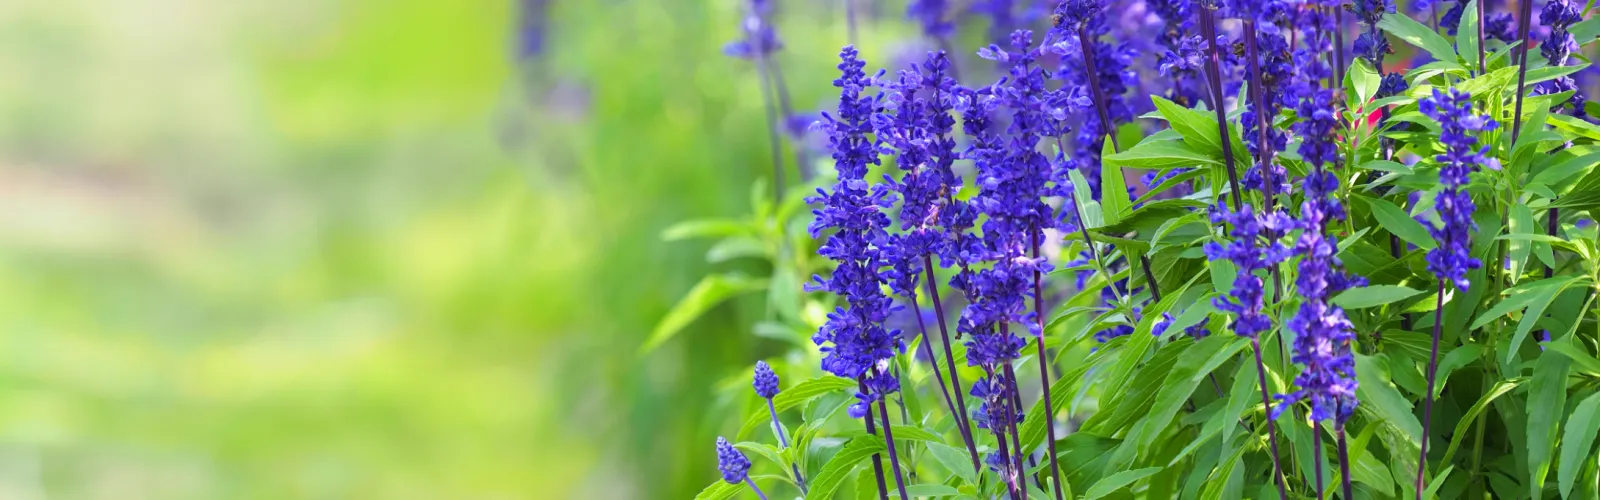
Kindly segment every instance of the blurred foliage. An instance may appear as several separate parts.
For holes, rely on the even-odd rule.
[[[760,318],[759,297],[723,305],[647,357],[635,353],[657,320],[707,269],[704,243],[661,243],[660,229],[685,218],[744,213],[749,185],[769,169],[753,69],[718,52],[736,34],[736,1],[554,2],[547,54],[518,62],[511,51],[516,6],[507,1],[102,2],[71,0],[0,4],[0,150],[0,498],[683,498],[713,476],[711,389],[777,348],[740,329]],[[795,23],[786,40],[795,53],[828,55],[845,37],[838,23]],[[827,82],[792,82],[800,106],[821,102]],[[790,74],[827,72],[829,57],[795,57]],[[760,273],[751,262],[718,265]]]

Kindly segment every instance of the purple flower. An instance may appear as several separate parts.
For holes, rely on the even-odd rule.
[[[1549,66],[1565,66],[1571,53],[1578,51],[1579,45],[1569,30],[1571,25],[1581,21],[1581,11],[1568,0],[1549,0],[1541,12],[1540,21],[1550,28],[1550,36],[1541,44],[1540,51],[1547,59]],[[1574,91],[1572,98],[1555,108],[1566,108],[1572,116],[1582,118],[1586,115],[1584,107],[1585,97],[1573,75],[1565,75],[1539,84],[1534,91],[1539,94],[1553,94],[1568,91]]]
[[[1152,326],[1152,336],[1159,337],[1163,336],[1170,327],[1175,318],[1169,313],[1163,313],[1161,318]],[[1192,338],[1197,340],[1209,336],[1210,332],[1206,325],[1206,321],[1202,321],[1184,329],[1184,333]]]
[[[716,447],[718,459],[718,467],[724,481],[730,484],[737,484],[746,480],[751,464],[747,457],[724,438],[719,436],[716,442]]]
[[[1124,95],[1130,89],[1138,85],[1139,75],[1130,66],[1140,53],[1126,42],[1113,46],[1100,38],[1109,32],[1099,0],[1065,0],[1056,6],[1054,13],[1055,24],[1046,42],[1050,52],[1060,57],[1060,69],[1055,75],[1066,82],[1066,93],[1078,95],[1089,95],[1095,100],[1090,103],[1105,107],[1106,119],[1113,126],[1133,120],[1133,113]],[[1076,165],[1099,165],[1103,141],[1109,132],[1098,117],[1085,109],[1074,145],[1073,159]],[[1100,195],[1098,168],[1089,168],[1082,171],[1090,191],[1097,200]],[[1092,59],[1093,75],[1089,74],[1090,62],[1083,59],[1087,53]],[[1090,85],[1091,78],[1096,85]]]
[[[911,0],[907,6],[907,16],[921,24],[924,34],[932,38],[941,39],[948,38],[956,26],[947,17],[949,6],[947,0]]]
[[[1299,390],[1278,397],[1286,403],[1310,400],[1313,420],[1335,419],[1341,427],[1353,413],[1357,404],[1354,365],[1351,346],[1354,341],[1353,328],[1342,309],[1330,303],[1331,298],[1341,291],[1365,284],[1363,279],[1350,277],[1341,270],[1342,265],[1336,257],[1337,243],[1323,234],[1330,221],[1342,220],[1346,214],[1334,194],[1338,186],[1338,177],[1320,165],[1311,171],[1305,181],[1305,199],[1297,222],[1303,230],[1293,251],[1301,256],[1296,282],[1297,294],[1303,299],[1299,310],[1285,325],[1295,336],[1293,361],[1305,367],[1294,381]],[[1273,411],[1274,418],[1289,405],[1276,405]]]
[[[519,59],[527,60],[537,58],[544,53],[546,41],[548,37],[548,22],[549,0],[519,0],[516,54]]]
[[[1497,123],[1488,117],[1473,114],[1470,96],[1452,88],[1447,94],[1435,89],[1432,96],[1420,100],[1419,107],[1421,112],[1439,122],[1442,129],[1440,141],[1445,147],[1445,152],[1434,157],[1440,164],[1439,178],[1444,188],[1436,197],[1436,207],[1441,221],[1437,226],[1419,216],[1419,221],[1427,225],[1438,246],[1427,254],[1427,270],[1442,278],[1453,282],[1458,289],[1465,290],[1470,284],[1466,277],[1467,270],[1481,268],[1482,262],[1470,256],[1471,232],[1475,227],[1472,217],[1475,207],[1469,194],[1463,189],[1468,182],[1469,175],[1480,166],[1498,167],[1482,155],[1489,149],[1487,145],[1474,149],[1478,139],[1472,134],[1496,129]]]
[[[841,91],[837,117],[824,113],[821,125],[827,132],[838,178],[831,190],[818,189],[819,195],[805,200],[820,207],[813,210],[815,217],[809,228],[813,237],[820,237],[823,231],[833,229],[817,253],[838,263],[828,280],[816,275],[806,289],[810,291],[825,290],[843,298],[813,339],[823,353],[822,369],[837,376],[863,379],[869,390],[856,396],[861,401],[849,409],[852,417],[866,416],[868,405],[882,395],[898,390],[898,382],[881,367],[904,347],[898,330],[885,329],[884,322],[895,307],[882,290],[883,279],[877,271],[887,265],[882,249],[887,240],[888,217],[880,210],[889,207],[888,193],[883,185],[869,186],[865,180],[869,165],[878,165],[879,142],[873,134],[874,115],[878,114],[882,96],[862,96],[863,91],[875,85],[877,77],[869,78],[861,71],[864,66],[853,47],[847,45],[841,52],[841,77],[833,82]]]
[[[779,377],[765,361],[756,361],[754,372],[753,386],[757,395],[765,399],[770,399],[777,395],[779,391]]]
[[[752,0],[750,4],[751,8],[741,22],[741,30],[743,38],[726,44],[723,49],[724,54],[738,58],[751,60],[766,56],[782,48],[782,44],[770,22],[772,10],[771,0]]]
[[[1264,214],[1258,213],[1247,203],[1237,212],[1230,211],[1224,204],[1213,205],[1210,218],[1213,224],[1232,226],[1229,235],[1233,238],[1225,243],[1208,242],[1203,249],[1209,261],[1229,260],[1237,272],[1232,290],[1226,296],[1218,297],[1213,302],[1217,308],[1234,316],[1233,329],[1236,335],[1256,339],[1259,334],[1271,328],[1271,320],[1263,313],[1264,303],[1263,281],[1257,273],[1283,262],[1290,254],[1290,250],[1268,235],[1283,233],[1295,225],[1281,210]]]
[[[954,235],[947,227],[963,230],[972,224],[966,202],[954,199],[953,193],[960,189],[961,180],[952,169],[955,158],[955,143],[952,137],[955,81],[945,75],[950,63],[943,52],[930,52],[925,63],[901,72],[897,81],[886,84],[885,107],[894,115],[876,115],[878,135],[896,153],[896,165],[906,173],[897,180],[886,174],[885,182],[900,200],[898,222],[903,233],[892,236],[884,249],[891,265],[885,275],[895,293],[904,296],[914,296],[924,256],[934,253],[946,258],[946,262],[961,262],[951,248],[955,243]]]

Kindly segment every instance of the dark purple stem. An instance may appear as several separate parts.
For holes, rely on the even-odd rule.
[[[1226,116],[1223,106],[1222,88],[1219,69],[1220,61],[1219,50],[1216,40],[1215,21],[1213,11],[1214,7],[1206,2],[1198,6],[1202,36],[1207,39],[1209,49],[1206,61],[1205,71],[1210,89],[1211,104],[1214,109],[1219,126],[1220,140],[1225,165],[1229,178],[1231,197],[1235,211],[1241,208],[1241,194],[1233,154]]]
[[[959,416],[963,413],[964,408],[958,408],[955,403],[950,391],[944,381],[938,360],[931,347],[931,338],[927,335],[927,331],[916,296],[913,293],[910,297],[912,308],[915,314],[922,339],[922,346],[931,366],[942,395],[956,422],[956,428],[971,452],[972,463],[975,471],[981,471],[973,443]],[[961,391],[958,385],[957,392]]]
[[[1258,382],[1266,413],[1266,428],[1271,449],[1271,458],[1274,466],[1273,473],[1281,500],[1287,500],[1286,488],[1279,461],[1279,452],[1275,437],[1275,426],[1272,418],[1271,405],[1271,400],[1269,396],[1260,346],[1258,338],[1250,338],[1251,344],[1254,353],[1255,361],[1258,371]]]
[[[772,83],[776,90],[781,116],[780,122],[787,131],[789,119],[794,116],[793,110],[781,68],[777,61],[769,58],[768,62],[772,73]],[[796,162],[796,170],[802,183],[810,182],[810,174],[806,166],[806,148],[797,147],[793,149]]]
[[[1055,408],[1052,403],[1050,378],[1048,372],[1049,357],[1044,346],[1044,313],[1042,295],[1042,273],[1036,268],[1033,275],[1034,281],[1034,306],[1038,332],[1035,341],[1042,385],[1042,399],[1045,409],[1042,417],[1047,433],[1047,449],[1051,469],[1053,490],[1056,500],[1063,500],[1053,421]],[[1042,231],[1036,228],[1032,236],[1032,257],[1039,258]],[[1154,289],[1154,280],[1150,280]]]
[[[778,409],[774,408],[772,399],[766,399],[766,412],[773,414],[773,427],[774,431],[778,431],[778,443],[785,447],[789,447],[789,438],[784,437],[784,425],[782,425],[782,421],[778,421]],[[805,495],[805,476],[800,475],[800,466],[790,463],[789,469],[795,472],[795,486],[800,487],[800,492]]]
[[[1547,216],[1547,232],[1549,236],[1555,237],[1559,231],[1559,208],[1549,208]],[[1546,266],[1544,273],[1544,277],[1548,278],[1553,276],[1554,266],[1553,261],[1550,266]]]
[[[1322,498],[1324,490],[1324,481],[1322,468],[1323,456],[1321,435],[1322,429],[1320,420],[1313,420],[1313,464],[1315,483],[1315,488],[1316,498]]]
[[[964,387],[959,377],[959,372],[954,359],[942,304],[936,283],[931,255],[924,255],[924,269],[927,276],[926,283],[936,314],[939,320],[938,324],[944,346],[944,353],[950,375],[951,383],[955,388],[953,392],[957,409],[955,415],[975,470],[981,472],[980,460],[975,447],[975,439],[972,433],[970,422],[966,413],[966,404],[964,400]]]
[[[1434,326],[1433,326],[1430,357],[1427,373],[1427,392],[1425,396],[1425,400],[1420,449],[1417,473],[1415,481],[1416,493],[1416,499],[1421,500],[1423,495],[1424,479],[1426,469],[1429,434],[1431,423],[1431,409],[1435,384],[1439,343],[1442,323],[1443,303],[1446,281],[1441,279],[1438,286]]]
[[[767,500],[767,498],[763,491],[746,475],[745,481],[748,486],[754,491],[761,500]]]
[[[1245,20],[1242,27],[1247,57],[1247,71],[1250,78],[1249,97],[1255,110],[1257,134],[1257,164],[1262,176],[1264,203],[1265,209],[1270,210],[1275,206],[1275,184],[1270,166],[1273,158],[1273,152],[1268,135],[1272,119],[1267,112],[1266,95],[1258,58],[1258,44],[1254,21]],[[1270,269],[1274,285],[1274,299],[1281,299],[1284,290],[1279,266],[1274,265]],[[1287,359],[1287,352],[1283,338],[1279,336],[1280,358]]]
[[[1095,105],[1102,131],[1110,142],[1115,152],[1120,152],[1120,147],[1116,138],[1116,134],[1108,109],[1108,100],[1100,84],[1095,59],[1094,38],[1090,33],[1087,24],[1079,29],[1079,40],[1085,67],[1086,80],[1088,81]],[[1152,298],[1155,302],[1160,300],[1160,293],[1159,288],[1150,270],[1150,261],[1146,255],[1140,255],[1139,260],[1152,293]],[[1089,238],[1085,228],[1085,239]],[[1079,223],[1080,228],[1085,224]]]
[[[1340,4],[1333,6],[1335,22],[1334,29],[1334,56],[1337,62],[1332,66],[1334,67],[1336,80],[1333,87],[1342,87],[1344,79],[1345,66],[1350,62],[1345,57],[1343,48],[1344,46],[1344,33],[1342,15],[1344,6],[1341,2]]]
[[[1532,0],[1521,0],[1519,5],[1518,36],[1522,43],[1517,47],[1519,64],[1512,129],[1511,142],[1514,148],[1517,140],[1520,136],[1520,131],[1522,124],[1522,113],[1525,90],[1528,45],[1531,43],[1529,26],[1532,13]]]
[[[998,453],[1003,457],[1010,457],[1008,441],[1006,437],[1007,432],[1003,429],[994,429],[998,448]],[[1020,489],[1018,486],[1016,473],[1002,477],[1006,484],[1009,496],[1014,500],[1021,500],[1019,493]],[[1009,468],[1009,466],[1002,467],[1002,474],[1004,468]]]
[[[872,457],[873,470],[878,488],[880,500],[888,500],[888,492],[883,472],[881,454],[874,453]],[[870,435],[876,435],[876,427],[869,404],[866,414],[863,419],[865,423],[866,432]],[[867,388],[861,378],[858,378],[858,389],[862,394],[866,394]]]
[[[1337,440],[1338,456],[1340,464],[1342,488],[1344,499],[1349,500],[1354,498],[1350,473],[1349,461],[1345,430],[1343,425],[1335,425]]]
[[[894,476],[901,500],[910,498],[906,490],[902,471],[899,465],[897,449],[892,432],[892,427],[887,409],[887,397],[878,399],[879,414],[882,420],[885,442]]]
[[[781,158],[781,145],[777,128],[777,118],[770,85],[770,76],[765,55],[757,55],[758,72],[763,90],[763,98],[766,114],[767,128],[769,140],[770,157],[772,162],[774,185],[774,199],[780,198],[785,190],[785,183],[783,171],[783,162]]]

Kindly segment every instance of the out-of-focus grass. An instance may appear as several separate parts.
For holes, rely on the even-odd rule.
[[[710,439],[728,419],[706,413],[713,385],[764,354],[743,326],[759,315],[759,303],[726,305],[654,354],[640,359],[634,349],[665,310],[707,269],[697,244],[662,244],[658,230],[677,220],[745,211],[749,183],[768,170],[755,80],[746,64],[719,56],[720,43],[735,35],[735,1],[556,2],[548,55],[521,66],[509,54],[513,7],[508,1],[101,2],[74,0],[0,4],[0,153],[0,498],[682,498],[714,478]],[[821,24],[791,33],[790,46],[836,46],[840,28]],[[828,58],[794,60],[790,75],[828,70]],[[817,102],[827,80],[795,89],[800,105]]]

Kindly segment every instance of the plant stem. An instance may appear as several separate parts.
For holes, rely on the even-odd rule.
[[[855,0],[844,0],[847,20],[847,30],[848,41],[851,45],[855,45],[857,41],[857,22],[855,8]]]
[[[769,142],[770,158],[772,162],[774,185],[774,200],[780,199],[785,191],[785,177],[783,173],[783,163],[781,157],[781,145],[777,129],[777,121],[776,112],[770,87],[770,78],[767,61],[765,55],[757,55],[758,72],[762,89]]]
[[[767,498],[763,491],[746,475],[745,481],[748,486],[754,491],[761,500],[767,500]]]
[[[1353,494],[1352,481],[1350,475],[1350,463],[1347,446],[1345,429],[1343,425],[1335,425],[1337,440],[1338,456],[1340,464],[1341,478],[1343,497],[1346,500],[1354,500]]]
[[[1322,428],[1320,420],[1312,420],[1313,428],[1313,464],[1315,483],[1315,498],[1323,498],[1324,489],[1323,468],[1323,458],[1321,434]]]
[[[1519,64],[1512,128],[1511,143],[1514,152],[1517,140],[1520,136],[1520,131],[1522,123],[1522,112],[1525,93],[1525,86],[1527,67],[1527,56],[1528,46],[1531,41],[1529,25],[1532,12],[1532,0],[1519,0],[1518,37],[1522,42],[1517,49]],[[1482,58],[1480,49],[1480,66]],[[1480,42],[1482,33],[1480,28]]]
[[[1213,10],[1215,6],[1203,1],[1198,7],[1202,37],[1207,39],[1209,49],[1205,65],[1205,73],[1210,88],[1211,104],[1215,111],[1220,133],[1220,141],[1225,165],[1229,178],[1231,197],[1235,211],[1241,208],[1241,193],[1231,145],[1231,135],[1228,130],[1226,114],[1223,108],[1223,96],[1219,69],[1220,61],[1219,50],[1216,40],[1216,30]]]
[[[1280,496],[1280,500],[1286,500],[1287,496],[1285,482],[1279,461],[1279,452],[1275,437],[1275,426],[1273,421],[1271,400],[1269,396],[1259,340],[1251,337],[1251,345],[1254,352],[1256,366],[1258,370],[1258,380],[1261,394],[1265,408],[1267,436],[1271,449],[1271,457],[1273,464],[1273,474]]]
[[[939,320],[938,324],[944,346],[944,352],[950,375],[951,383],[955,388],[953,392],[957,409],[955,415],[975,470],[981,473],[982,469],[975,445],[975,438],[972,432],[970,422],[966,413],[966,405],[964,399],[964,387],[959,377],[958,368],[955,364],[953,353],[946,323],[946,317],[944,313],[934,274],[932,258],[928,255],[924,255],[924,269],[927,276],[926,283],[936,314]]]
[[[1247,63],[1247,72],[1250,78],[1249,97],[1255,110],[1257,134],[1257,165],[1262,177],[1263,207],[1269,211],[1275,206],[1276,188],[1271,167],[1273,152],[1268,133],[1272,119],[1267,115],[1266,94],[1258,58],[1258,43],[1254,20],[1244,20],[1243,25]],[[1274,286],[1273,300],[1282,300],[1284,290],[1279,265],[1273,265],[1270,269]],[[1280,359],[1288,359],[1286,347],[1283,338],[1279,336]],[[1270,230],[1269,237],[1274,236]]]
[[[1430,357],[1427,373],[1427,392],[1425,396],[1424,414],[1417,474],[1415,481],[1416,493],[1416,499],[1421,500],[1423,494],[1424,480],[1426,469],[1428,444],[1431,421],[1431,411],[1438,359],[1439,342],[1442,324],[1443,302],[1445,287],[1445,280],[1441,278],[1436,295],[1435,323],[1433,327]]]
[[[1009,495],[1012,500],[1021,500],[1017,479],[1017,474],[1006,474],[1003,469],[1011,467],[1008,465],[1001,468],[1002,478],[1005,482]],[[994,431],[1000,456],[1005,457],[1010,457],[1008,439],[1007,441],[1005,429],[991,429]],[[1009,462],[1009,458],[1005,459]]]
[[[1042,273],[1036,268],[1033,274],[1034,306],[1038,332],[1035,338],[1035,342],[1042,386],[1042,400],[1045,410],[1042,417],[1047,434],[1047,451],[1049,458],[1054,496],[1058,500],[1063,500],[1054,426],[1055,408],[1052,403],[1051,384],[1047,367],[1049,360],[1044,344],[1044,314],[1042,298]],[[1039,258],[1043,230],[1034,228],[1032,246],[1032,257]],[[1152,291],[1155,285],[1152,279]]]
[[[975,471],[980,470],[975,451],[971,439],[961,421],[962,408],[956,406],[949,389],[945,383],[939,366],[939,362],[930,344],[932,339],[927,335],[927,331],[916,296],[913,292],[910,297],[912,308],[915,314],[922,339],[922,346],[925,354],[928,358],[942,395],[956,423],[956,427],[964,442],[968,447],[973,449],[972,460]],[[961,390],[958,386],[957,391]]]
[[[794,114],[790,98],[780,66],[775,59],[768,58],[768,63],[772,72],[772,82],[778,97],[779,109],[781,113],[779,121],[787,131],[788,121]],[[796,170],[802,183],[809,183],[811,175],[806,162],[807,154],[805,148],[795,147],[794,152],[796,163]]]
[[[880,500],[888,500],[888,492],[883,472],[881,455],[876,453],[872,455],[872,464],[875,477],[878,488]],[[870,404],[864,417],[866,432],[870,435],[876,435],[876,428],[872,414]],[[862,378],[858,378],[858,389],[862,394],[866,394],[867,389]]]
[[[1079,29],[1079,40],[1085,67],[1085,72],[1094,100],[1102,131],[1112,146],[1114,152],[1120,152],[1120,148],[1109,112],[1107,98],[1100,84],[1095,59],[1095,52],[1094,45],[1096,38],[1091,35],[1087,24]],[[1150,262],[1147,255],[1140,255],[1139,260],[1152,294],[1153,301],[1160,301],[1160,293],[1159,288],[1150,270]],[[1123,193],[1118,195],[1127,196]],[[1085,238],[1087,234],[1085,229]]]
[[[781,423],[778,418],[772,399],[766,399],[767,403],[776,434],[783,448],[789,448],[789,444],[787,440]],[[798,468],[797,464],[791,464],[791,469],[796,479],[797,486],[805,493],[807,489],[805,483],[804,479]]]
[[[1344,33],[1342,15],[1344,6],[1342,2],[1330,8],[1334,11],[1334,17],[1335,21],[1333,34],[1334,54],[1336,61],[1333,65],[1335,72],[1335,82],[1332,87],[1343,87],[1345,67],[1350,62],[1345,59],[1343,47],[1344,47]]]
[[[906,489],[902,471],[899,464],[897,448],[892,433],[892,427],[887,409],[887,398],[883,397],[878,400],[879,414],[882,420],[885,441],[894,475],[895,480],[901,499],[909,499]]]

